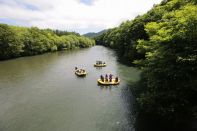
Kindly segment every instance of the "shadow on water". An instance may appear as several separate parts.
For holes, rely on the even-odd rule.
[[[189,120],[188,118],[182,119],[184,118],[181,118],[175,122],[163,117],[159,117],[153,113],[154,112],[148,114],[148,113],[142,111],[138,111],[138,113],[136,119],[135,127],[136,131],[197,131],[197,121],[191,120]]]
[[[125,74],[121,76],[123,80],[126,84],[122,87],[122,96],[124,101],[126,102],[122,102],[128,105],[124,106],[129,110],[127,114],[128,114],[128,118],[130,123],[130,125],[134,125],[133,129],[136,131],[197,131],[197,121],[189,119],[188,117],[184,119],[184,117],[176,118],[179,119],[175,122],[161,116],[159,116],[153,112],[151,113],[146,113],[143,109],[143,111],[138,108],[138,104],[136,100],[136,98],[141,90],[145,90],[143,74],[141,73],[139,76],[139,71],[135,72],[136,68],[132,67],[126,63],[122,63],[122,59],[118,61],[122,64],[119,67],[121,72],[119,73],[121,74]],[[128,68],[125,70],[120,68]],[[106,87],[102,87],[103,90]]]
[[[140,109],[138,104],[135,100],[136,105],[135,103],[133,109],[133,114],[135,117],[135,124],[134,122],[135,127],[135,131],[197,131],[197,121],[193,119],[192,119],[184,114],[181,115],[183,116],[178,116],[176,121],[169,119],[169,116],[166,116],[166,117],[156,114],[156,112],[151,112],[147,113],[145,109],[141,110]],[[136,97],[137,97],[141,91],[142,89],[143,91],[146,87],[144,86],[145,81],[142,73],[139,81],[134,83],[133,86],[134,87],[132,91],[135,98]]]
[[[155,116],[154,113],[148,114],[144,112],[139,112],[137,116],[135,125],[136,127],[136,131],[195,131],[197,130],[196,125],[197,123],[195,122],[191,123],[188,123],[188,119],[182,120],[181,121],[181,122],[175,124],[173,121],[168,121],[170,120],[163,118]]]
[[[122,89],[121,97],[122,97],[124,101],[125,107],[127,107],[127,117],[129,121],[128,120],[129,124],[129,125],[133,125],[133,127],[127,128],[130,130],[128,131],[135,130],[135,107],[134,109],[135,103],[135,97],[133,96],[133,92],[131,88],[132,88],[132,85],[124,85]]]
[[[124,57],[120,56],[119,55],[117,61],[127,66],[134,66],[131,61],[128,61],[128,59]]]
[[[140,79],[140,77],[141,71],[136,68],[130,66],[126,64],[119,62],[118,64],[118,68],[119,72],[118,73],[121,80],[121,95],[123,102],[122,102],[127,109],[127,117],[129,124],[127,125],[132,125],[132,126],[125,128],[129,131],[131,131],[135,130],[135,122],[136,118],[135,117],[136,109],[134,108],[135,106],[135,100],[136,102],[133,91],[136,81],[137,83]]]

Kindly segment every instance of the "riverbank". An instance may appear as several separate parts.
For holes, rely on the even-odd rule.
[[[0,24],[0,60],[3,60],[15,58],[23,56],[31,56],[41,54],[48,52],[53,52],[63,50],[65,49],[70,50],[77,48],[84,48],[89,47],[95,45],[95,41],[86,37],[80,35],[76,33],[71,32],[67,32],[55,31],[48,29],[40,29],[36,27],[27,28],[27,27],[10,26],[5,24]]]
[[[160,4],[153,6],[153,8],[146,13],[140,16],[138,16],[133,20],[123,22],[120,26],[110,29],[106,32],[96,38],[96,43],[118,50],[120,58],[123,57],[130,63],[134,64],[143,69],[142,74],[141,86],[136,89],[137,106],[140,114],[146,114],[150,119],[144,119],[146,122],[155,118],[155,123],[160,121],[160,125],[158,128],[169,130],[178,130],[181,128],[183,131],[182,125],[186,126],[186,130],[193,130],[190,123],[197,120],[197,105],[196,107],[197,92],[196,87],[197,83],[196,79],[197,73],[197,58],[196,54],[197,44],[196,38],[197,26],[197,16],[195,12],[197,12],[197,2],[194,0],[183,1],[185,0],[163,0]]]

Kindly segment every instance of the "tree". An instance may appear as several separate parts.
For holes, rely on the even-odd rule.
[[[9,26],[5,24],[0,24],[0,59],[7,59],[15,57],[33,55],[41,54],[47,52],[51,52],[59,50],[67,49],[82,48],[93,46],[95,44],[94,40],[81,36],[77,33],[73,32],[61,31],[57,30],[55,33],[53,30],[47,29],[40,29],[36,27],[27,28],[25,27]]]
[[[9,26],[4,24],[0,24],[0,59],[7,59],[20,56],[20,53],[24,51],[22,49],[24,46],[19,36],[15,34],[17,33],[16,32],[12,30]]]

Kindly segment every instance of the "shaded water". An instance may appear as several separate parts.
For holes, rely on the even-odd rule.
[[[30,57],[25,57],[7,61],[0,62],[0,131],[131,131],[135,130],[133,126],[133,117],[131,113],[132,111],[133,98],[128,86],[139,80],[139,71],[134,68],[125,66],[117,62],[115,54],[112,50],[101,46],[96,46],[91,48],[80,50],[60,52],[52,53]],[[107,87],[101,87],[97,85],[97,79],[100,75],[107,73],[111,73],[119,76],[121,80],[121,84],[117,86]],[[79,78],[74,75],[74,66],[84,68],[88,71],[88,75],[84,78]],[[106,61],[107,67],[100,69],[92,67],[96,60],[102,60]]]

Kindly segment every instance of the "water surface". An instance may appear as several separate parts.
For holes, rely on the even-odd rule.
[[[24,57],[16,59],[0,62],[0,131],[134,131],[133,122],[132,109],[133,99],[128,84],[130,85],[139,80],[139,72],[137,69],[123,65],[117,62],[115,53],[110,49],[100,46],[96,46],[88,49],[69,51],[59,52],[29,57]],[[121,80],[121,84],[117,86],[105,87],[97,85],[97,80],[101,74],[105,74],[107,73],[111,73],[119,76]],[[74,66],[84,68],[88,71],[88,75],[84,78],[79,78],[74,75]],[[93,65],[97,59],[106,61],[108,67],[102,68],[94,68]]]

